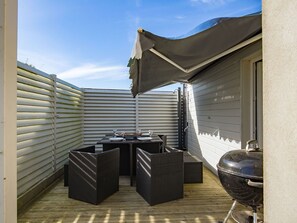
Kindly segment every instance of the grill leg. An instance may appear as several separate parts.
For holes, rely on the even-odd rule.
[[[223,222],[223,223],[227,223],[228,220],[233,210],[235,209],[237,202],[235,199],[228,213]]]
[[[253,212],[253,223],[257,223],[257,209],[255,208]]]

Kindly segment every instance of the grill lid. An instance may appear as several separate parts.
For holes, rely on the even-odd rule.
[[[257,143],[255,147],[251,148],[250,146],[251,144],[257,142],[254,140],[252,140],[247,142],[247,146],[246,150],[238,150],[230,151],[226,153],[221,157],[219,162],[217,166],[219,171],[246,178],[259,180],[263,180],[263,151],[258,148]]]

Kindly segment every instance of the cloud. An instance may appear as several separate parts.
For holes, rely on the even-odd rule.
[[[125,66],[114,65],[112,66],[105,66],[93,64],[84,64],[84,65],[73,68],[65,71],[57,75],[60,78],[64,80],[80,79],[91,80],[99,79],[118,80],[127,79],[128,77],[128,68]]]
[[[18,61],[31,65],[37,69],[38,69],[49,74],[55,74],[62,70],[65,70],[71,64],[65,56],[60,53],[61,54],[50,53],[49,50],[44,53],[30,50],[18,49]]]
[[[179,16],[175,16],[175,18],[180,20],[186,18],[184,16],[178,15]]]

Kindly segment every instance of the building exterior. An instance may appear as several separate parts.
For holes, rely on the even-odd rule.
[[[218,60],[199,73],[191,83],[187,85],[186,97],[187,99],[187,122],[188,126],[186,135],[187,139],[187,147],[190,152],[201,158],[207,166],[216,174],[216,166],[221,156],[228,151],[236,149],[244,148],[247,140],[256,138],[263,147],[262,112],[262,40],[257,41]]]

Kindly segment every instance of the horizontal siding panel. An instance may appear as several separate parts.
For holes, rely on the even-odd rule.
[[[57,100],[57,103],[60,104],[64,104],[73,106],[74,105],[79,106],[83,106],[82,101],[76,100],[70,101],[66,99],[60,98],[60,96]]]
[[[22,178],[24,179],[18,181],[17,188],[19,196],[20,195],[24,193],[38,183],[42,181],[46,178],[53,174],[53,170],[50,168],[47,167],[51,165],[48,165],[43,168],[36,171],[30,174],[25,178]]]
[[[224,89],[224,90],[219,91],[219,90],[211,92],[207,93],[209,94],[202,95],[198,94],[194,94],[197,102],[201,103],[205,101],[213,100],[217,101],[222,100],[229,100],[236,97],[240,96],[239,87],[239,86],[235,85],[237,86],[229,86],[229,87]]]
[[[65,131],[61,132],[56,136],[58,139],[63,137],[65,136],[69,136],[73,135],[74,136],[78,135],[78,137],[81,133],[81,128],[75,128],[77,129],[73,129],[69,131]]]
[[[82,122],[82,117],[78,116],[79,117],[65,118],[62,119],[62,118],[57,119],[56,122],[58,124],[68,123],[71,122],[69,123],[76,122]]]
[[[202,86],[206,87],[204,86],[210,85],[214,83],[218,80],[221,80],[220,82],[222,82],[222,79],[224,80],[226,79],[227,80],[231,78],[236,78],[240,68],[239,67],[239,61],[238,61],[234,63],[232,62],[227,64],[226,62],[224,65],[225,66],[216,66],[215,69],[213,69],[206,71],[207,73],[207,75],[198,75],[196,79],[191,82],[196,85],[194,86],[197,88],[198,88]]]
[[[196,109],[194,108],[195,109],[190,108],[192,113],[196,114],[196,112],[198,116],[208,115],[212,117],[212,116],[225,117],[240,117],[240,109],[230,109],[218,110],[214,110],[196,111]],[[196,115],[191,115],[189,116],[196,117]]]
[[[30,92],[19,90],[18,89],[17,96],[19,98],[25,98],[34,100],[49,101],[53,101],[52,97],[49,95],[44,95]]]
[[[76,139],[69,141],[71,140],[67,140],[59,142],[55,145],[57,145],[57,151],[60,152],[61,150],[68,151],[70,150],[79,148],[82,144],[83,137],[82,139],[82,137],[79,137],[75,138]]]
[[[82,120],[78,120],[80,121],[72,122],[65,122],[57,123],[57,129],[66,127],[70,127],[70,126],[74,127],[82,125]]]
[[[220,103],[214,103],[206,105],[200,105],[196,107],[196,111],[206,111],[217,110],[232,109],[236,109],[240,108],[240,101],[230,101],[232,102]]]
[[[48,137],[52,135],[53,133],[53,132],[50,128],[49,130],[34,132],[30,132],[26,134],[19,134],[17,137],[17,141],[19,142],[28,140],[32,140],[36,138],[44,137]]]
[[[33,147],[33,146],[41,144],[52,141],[52,137],[49,135],[47,136],[40,137],[38,138],[33,139],[35,140],[30,140],[22,141],[17,143],[17,148],[20,149],[28,147]]]
[[[224,82],[217,86],[217,85],[212,86],[212,85],[205,89],[200,91],[200,89],[194,88],[193,90],[193,94],[196,95],[203,96],[207,95],[211,93],[214,93],[222,91],[225,89],[227,90],[231,88],[238,87],[238,90],[240,90],[239,88],[240,80],[239,78],[235,78],[235,79],[228,81]]]
[[[48,77],[45,77],[42,75],[35,73],[32,72],[21,68],[19,66],[18,68],[18,76],[29,78],[36,81],[44,83],[50,85],[52,84],[52,79],[49,78],[49,74]]]
[[[68,96],[70,95],[57,94],[58,98],[58,100],[69,100],[71,97],[71,100],[75,101],[80,102],[84,99],[83,98],[81,95],[76,95]]]
[[[49,119],[53,118],[53,117],[52,113],[40,113],[36,112],[34,113],[30,112],[32,113],[26,112],[20,112],[17,114],[17,118],[18,120],[35,119]]]
[[[78,132],[72,135],[66,135],[60,136],[56,139],[56,143],[62,142],[65,141],[69,141],[71,142],[74,138],[79,137],[80,137],[80,132]]]
[[[219,116],[201,115],[196,117],[201,121],[213,123],[217,123],[230,124],[235,124],[240,125],[241,123],[241,117],[239,116],[235,117],[237,116],[225,117],[227,116]]]
[[[18,105],[27,105],[31,106],[46,107],[51,107],[52,105],[52,101],[47,101],[35,100],[23,98],[18,98],[17,101]]]
[[[41,125],[52,124],[52,119],[34,119],[28,120],[28,119],[26,120],[18,120],[17,122],[17,126],[19,127],[26,126]]]
[[[33,80],[32,79],[20,76],[18,76],[17,79],[18,83],[20,83],[31,86],[36,87],[42,89],[49,90],[47,91],[52,91],[53,89],[51,85],[37,81]]]
[[[39,125],[37,126],[29,126],[19,127],[17,128],[17,132],[18,136],[23,134],[32,133],[34,134],[35,132],[47,130],[51,130],[52,128],[52,126],[50,125]]]
[[[34,153],[27,154],[26,156],[21,156],[17,158],[17,162],[19,165],[24,163],[29,162],[35,159],[38,159],[40,157],[44,157],[42,156],[48,157],[48,158],[52,156],[51,151],[52,151],[52,147],[46,147],[48,148],[44,148],[40,150],[34,151]],[[19,167],[22,168],[22,166]]]
[[[53,137],[52,140],[50,140],[44,143],[35,145],[34,146],[19,148],[18,147],[17,154],[18,159],[19,157],[29,155],[27,154],[34,153],[36,151],[37,151],[50,147],[53,149],[54,148],[53,143]]]
[[[131,102],[132,103],[124,103],[120,101],[112,103],[107,103],[95,104],[97,105],[93,104],[88,105],[88,106],[90,109],[95,108],[100,108],[100,107],[112,109],[115,108],[121,109],[119,108],[126,108],[128,106],[134,106],[135,103]]]
[[[81,115],[82,113],[81,109],[72,109],[74,110],[67,109],[63,109],[59,108],[57,112],[59,116],[61,114],[62,114],[66,113],[64,114],[70,114],[68,113],[73,114],[77,114]]]
[[[17,168],[18,172],[18,174],[17,179],[20,180],[27,177],[29,175],[34,172],[39,171],[37,170],[44,168],[49,168],[47,167],[51,166],[51,156],[48,154],[41,156],[37,159],[33,159],[26,163],[23,163],[21,167]]]
[[[51,107],[41,107],[22,105],[17,105],[17,112],[37,112],[52,113],[54,112],[54,109]]]
[[[48,90],[32,86],[31,86],[21,83],[18,82],[17,85],[17,89],[21,91],[27,92],[34,93],[47,96],[52,96],[53,94],[53,88],[52,90]]]
[[[242,126],[241,119],[241,107],[240,68],[241,60],[259,49],[254,44],[242,50],[234,53],[224,58],[217,63],[201,72],[193,82],[187,85],[187,105],[187,120],[189,125],[187,132],[187,146],[189,151],[203,160],[206,165],[216,172],[216,166],[221,156],[227,152],[232,150],[241,148],[241,130]]]
[[[69,93],[71,93],[75,95],[79,95],[81,97],[83,96],[83,92],[79,89],[77,87],[73,87],[65,84],[65,82],[61,83],[58,79],[57,82],[57,88],[62,89]]]
[[[63,126],[57,129],[56,132],[58,134],[60,134],[64,132],[68,132],[73,130],[80,131],[81,131],[81,126],[79,125],[74,125],[72,126]]]
[[[229,124],[223,123],[219,123],[204,121],[199,120],[198,124],[199,126],[199,131],[202,131],[207,128],[208,129],[214,129],[216,131],[222,131],[235,132],[239,132],[241,127],[240,125],[233,124],[227,123]]]

